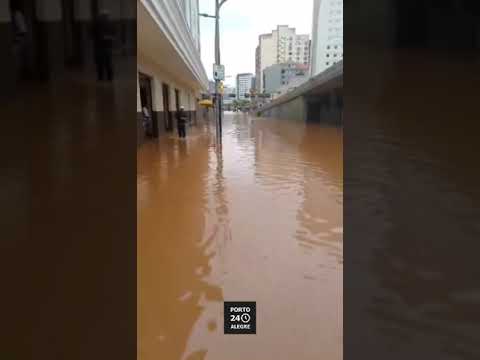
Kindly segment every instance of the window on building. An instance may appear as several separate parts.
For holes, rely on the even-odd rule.
[[[329,55],[327,52],[326,57],[330,57],[330,53]]]
[[[329,62],[326,62],[327,67],[329,64]]]

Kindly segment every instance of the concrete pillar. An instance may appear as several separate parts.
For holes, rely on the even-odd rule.
[[[474,49],[480,49],[480,16],[475,16],[474,35]]]
[[[136,55],[136,1],[132,0],[98,0],[98,6],[99,10],[108,10],[112,20],[116,29],[116,47],[119,52],[124,55]]]
[[[78,64],[85,68],[93,68],[94,62],[94,51],[92,33],[93,35],[93,25],[92,2],[88,0],[74,0],[74,14],[75,30],[77,47],[76,60]]]
[[[137,91],[137,145],[139,145],[143,143],[145,135],[144,133],[143,124],[143,117],[141,105],[140,94],[139,74],[137,70],[137,81],[136,85]]]
[[[65,42],[63,25],[62,20],[62,5],[61,0],[35,0],[36,17],[38,26],[38,62],[40,75],[42,79],[46,80],[60,74],[65,69]]]
[[[16,81],[16,68],[13,49],[13,36],[10,11],[9,6],[7,1],[2,1],[0,4],[0,43],[5,45],[0,58],[0,77],[3,83],[0,92],[0,97],[7,95],[12,93],[12,87]]]
[[[338,92],[339,91],[335,90],[331,92],[330,97],[330,107],[331,105],[330,112],[331,120],[333,124],[339,124],[341,119],[341,113],[339,97]]]
[[[121,6],[120,11],[120,18],[122,21],[122,49],[124,54],[136,56],[137,47],[136,42],[137,38],[136,15],[136,1],[132,0],[121,0],[120,2]]]

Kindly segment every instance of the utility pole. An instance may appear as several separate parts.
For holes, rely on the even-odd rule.
[[[220,54],[220,43],[219,14],[221,6],[228,0],[215,0],[215,16],[210,15],[201,13],[199,15],[204,17],[215,18],[215,65],[221,65]],[[220,79],[216,78],[215,81],[215,89],[216,97],[215,95],[216,111],[216,124],[217,140],[221,143],[222,129],[222,96],[220,93]]]
[[[216,4],[215,9],[216,9],[215,16],[215,60],[216,65],[221,65],[220,50],[220,37],[219,20],[220,20],[219,16],[220,8],[227,0],[215,0]],[[222,95],[220,91],[220,80],[216,78],[216,98],[218,114],[217,116],[218,136],[219,141],[221,144],[222,132],[223,102]]]
[[[221,65],[220,59],[220,55],[219,22],[219,18],[220,4],[219,0],[215,0],[216,4],[215,9],[215,65]],[[217,138],[221,144],[222,133],[221,128],[222,114],[219,84],[219,79],[215,79],[216,98],[217,116],[217,134],[218,134]]]

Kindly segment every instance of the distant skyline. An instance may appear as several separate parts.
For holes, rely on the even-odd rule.
[[[255,73],[255,49],[258,44],[258,36],[265,33],[269,33],[276,29],[277,25],[286,25],[296,28],[297,34],[311,34],[313,13],[313,0],[227,0],[220,11],[220,21],[221,61],[225,66],[225,75],[230,77],[225,79],[225,83],[230,86],[235,86],[236,77],[237,73]],[[215,19],[200,17],[200,26],[202,61],[208,76],[212,80],[212,68],[214,61],[214,51]],[[199,0],[200,12],[214,15],[215,9],[215,0]]]

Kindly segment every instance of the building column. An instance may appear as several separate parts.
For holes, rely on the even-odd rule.
[[[331,101],[333,104],[331,105],[332,113],[331,111],[332,116],[332,120],[336,125],[341,124],[342,114],[342,107],[343,105],[342,100],[343,100],[340,93],[338,89],[336,89],[332,92],[331,97]]]
[[[36,0],[36,17],[38,21],[38,35],[39,41],[38,52],[38,62],[40,77],[44,80],[50,79],[54,76],[60,74],[65,68],[65,48],[62,18],[62,5],[61,0]]]
[[[0,78],[2,79],[3,85],[0,91],[0,97],[7,95],[12,93],[12,86],[15,85],[17,78],[15,69],[16,67],[13,49],[13,35],[9,5],[7,1],[2,1],[0,4],[0,43],[4,44],[4,49],[0,58]]]
[[[123,55],[136,55],[136,1],[130,0],[98,0],[98,7],[99,11],[108,10],[110,14],[110,16],[115,28],[116,40],[116,49]]]
[[[77,46],[76,62],[81,66],[85,68],[93,68],[94,62],[93,32],[92,2],[88,0],[74,0],[74,21],[75,35]]]
[[[136,1],[130,0],[120,0],[120,8],[121,12],[120,17],[122,25],[122,46],[123,54],[125,55],[136,56],[137,47],[136,42],[137,38],[136,15]]]
[[[144,141],[145,136],[143,126],[143,117],[141,105],[140,94],[139,74],[137,69],[136,83],[137,103],[137,127],[136,125],[137,131],[137,146],[141,145]]]

